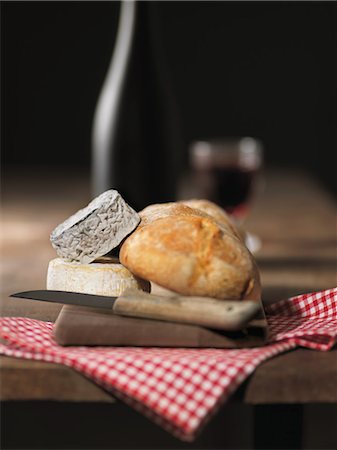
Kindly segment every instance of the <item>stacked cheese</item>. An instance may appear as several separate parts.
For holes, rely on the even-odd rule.
[[[140,221],[138,214],[125,202],[117,191],[109,190],[102,194],[91,202],[87,207],[79,211],[57,227],[51,234],[51,242],[60,257],[49,262],[47,277],[47,289],[111,296],[118,296],[127,288],[150,291],[150,283],[139,278],[119,263],[118,259],[104,256],[119,245],[122,240],[135,229]]]

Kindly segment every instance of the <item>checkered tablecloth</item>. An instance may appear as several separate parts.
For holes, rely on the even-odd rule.
[[[270,342],[264,347],[237,350],[115,347],[60,347],[52,338],[53,323],[18,317],[5,317],[0,320],[0,335],[8,345],[0,344],[0,353],[9,356],[64,364],[83,374],[181,439],[192,441],[203,426],[237,388],[255,369],[261,362],[277,354],[300,346],[323,351],[331,349],[337,340],[337,288],[329,290],[297,296],[266,307],[267,318],[270,328]]]

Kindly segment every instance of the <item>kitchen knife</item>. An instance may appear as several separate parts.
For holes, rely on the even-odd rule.
[[[15,297],[66,304],[108,309],[119,315],[153,319],[192,324],[216,329],[232,331],[239,330],[245,327],[250,320],[256,317],[261,308],[258,302],[247,300],[243,301],[223,300],[201,297],[163,296],[150,294],[127,288],[120,297],[113,297],[71,292],[48,290],[41,290],[29,291],[12,294],[11,297]]]

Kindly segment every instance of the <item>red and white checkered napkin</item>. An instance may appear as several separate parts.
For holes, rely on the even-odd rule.
[[[302,295],[270,305],[266,309],[270,329],[271,339],[269,344],[261,348],[231,350],[213,349],[144,348],[122,347],[62,347],[57,345],[52,337],[52,323],[16,317],[0,319],[0,336],[7,341],[7,345],[0,345],[0,353],[16,357],[60,363],[77,370],[181,439],[192,441],[201,428],[219,407],[254,370],[263,361],[274,355],[299,346],[325,351],[330,349],[337,340],[337,288],[321,292]]]

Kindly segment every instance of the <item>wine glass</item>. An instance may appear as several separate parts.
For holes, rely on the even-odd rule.
[[[246,218],[257,186],[258,176],[261,170],[263,159],[263,147],[260,140],[250,137],[223,139],[204,141],[196,141],[191,144],[189,157],[198,196],[213,201],[224,209],[236,224],[240,227]],[[252,252],[256,252],[261,246],[261,242],[258,237],[246,231],[246,244]]]

